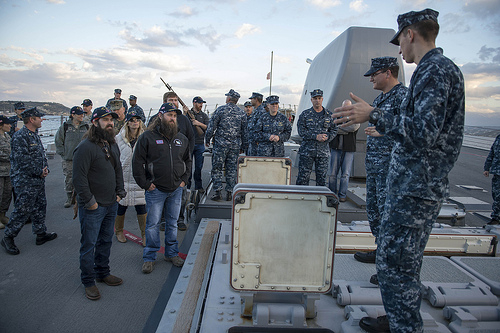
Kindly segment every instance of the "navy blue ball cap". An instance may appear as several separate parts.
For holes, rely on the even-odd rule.
[[[193,103],[205,103],[207,102],[203,100],[200,96],[197,96],[193,98]]]
[[[118,118],[118,114],[115,113],[108,109],[104,106],[102,106],[95,109],[94,110],[92,114],[91,121],[105,117],[109,115],[111,115],[114,119]]]
[[[163,103],[159,110],[159,113],[163,114],[165,113],[174,111],[175,112],[178,114],[182,113],[181,112],[173,103]]]
[[[137,118],[142,120],[142,116],[139,114],[134,110],[130,111],[129,111],[126,116],[126,120],[127,122],[131,120],[133,118]]]
[[[323,91],[320,89],[316,89],[314,90],[309,94],[311,94],[311,98],[313,98],[317,96],[323,96]]]
[[[232,89],[230,89],[230,91],[224,95],[232,98],[238,99],[240,98],[240,94],[234,90]]]
[[[114,94],[115,93],[121,94],[122,92],[122,90],[118,88],[114,90]]]
[[[22,110],[26,109],[26,108],[23,102],[18,102],[14,104],[14,109],[17,110]]]
[[[7,117],[3,115],[0,115],[0,125],[3,124],[12,124],[16,122],[16,121],[11,120]]]
[[[75,106],[71,108],[70,113],[72,114],[79,115],[84,114],[84,112],[82,108],[83,107],[77,106]]]
[[[249,97],[249,99],[261,97],[259,98],[263,98],[263,95],[257,92],[252,92],[252,96]]]
[[[34,117],[42,117],[46,115],[43,112],[39,111],[38,111],[36,107],[34,107],[26,110],[21,113],[21,117],[23,118]]]
[[[86,106],[92,106],[93,104],[91,100],[89,99],[84,99],[82,103],[81,104],[81,105]]]
[[[371,66],[369,70],[363,75],[365,76],[369,76],[378,71],[379,70],[388,68],[393,67],[399,67],[398,63],[397,58],[393,57],[385,56],[387,57],[383,57],[373,58],[371,60]]]
[[[245,107],[250,106],[252,106],[251,102],[249,101],[245,102],[244,105]]]
[[[129,100],[137,100],[137,97],[133,95],[130,95]]]
[[[390,43],[395,45],[399,45],[399,41],[398,38],[403,29],[411,25],[421,21],[428,20],[432,20],[438,22],[437,18],[439,14],[439,12],[429,8],[423,10],[418,12],[412,11],[399,15],[397,19],[398,25],[398,31],[391,40]]]
[[[279,97],[276,95],[272,95],[266,98],[266,102],[271,105],[272,104],[279,104]]]

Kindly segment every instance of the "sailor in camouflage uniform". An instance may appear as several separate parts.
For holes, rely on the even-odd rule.
[[[492,207],[493,210],[491,216],[491,220],[486,225],[498,225],[500,218],[500,135],[498,135],[495,140],[491,148],[487,158],[484,165],[484,170],[483,174],[487,177],[491,174],[493,175],[492,182],[492,196],[494,201]]]
[[[256,141],[258,142],[258,156],[273,157],[284,157],[285,155],[284,143],[290,138],[292,127],[286,116],[279,112],[279,96],[273,95],[266,98],[266,100],[270,106],[270,113],[263,113],[259,118],[254,129]]]
[[[394,141],[387,136],[382,135],[377,132],[373,124],[369,124],[365,131],[367,135],[366,154],[365,164],[366,170],[366,205],[367,215],[371,230],[375,238],[377,238],[380,230],[380,222],[385,202],[386,194],[386,180]],[[399,108],[408,90],[398,80],[399,65],[396,57],[379,57],[371,60],[371,67],[363,76],[369,77],[374,89],[383,91],[375,99],[371,106],[380,109],[382,113],[389,112],[394,115],[399,114]],[[362,262],[375,263],[376,251],[371,251],[367,253],[363,252],[355,253],[354,258]]]
[[[223,170],[225,165],[226,179],[226,201],[231,200],[233,187],[236,185],[237,161],[240,152],[246,151],[248,144],[248,139],[246,115],[236,104],[241,94],[231,89],[226,95],[226,104],[217,108],[210,120],[205,136],[205,142],[207,147],[214,138],[211,177],[212,177],[214,193],[210,199],[218,201],[222,199],[221,195]]]
[[[126,115],[127,116],[130,112],[130,114],[139,115],[141,119],[144,124],[146,123],[146,118],[143,109],[138,105],[137,104],[137,97],[133,95],[130,95],[129,99],[130,107],[127,112]]]
[[[254,127],[255,127],[259,117],[266,112],[264,108],[263,99],[263,95],[257,92],[253,92],[249,98],[252,106],[253,106],[252,116],[248,120],[248,127],[249,131],[248,135],[249,139],[248,156],[258,156],[258,145],[257,141],[255,137],[256,133],[255,134]]]
[[[9,254],[18,255],[20,252],[13,240],[18,234],[28,219],[31,218],[33,233],[37,235],[36,240],[36,245],[41,245],[56,238],[57,233],[46,233],[47,229],[45,223],[46,211],[45,178],[49,173],[47,160],[41,140],[37,133],[37,129],[41,127],[43,114],[34,107],[26,110],[21,114],[25,126],[15,133],[11,143],[11,172],[10,170],[11,181],[17,195],[15,202],[14,209],[12,213],[3,238],[1,244]]]
[[[247,119],[247,126],[248,132],[249,134],[251,129],[250,125],[253,119],[253,109],[254,109],[250,101],[248,101],[244,103],[244,107]],[[250,156],[250,152],[252,151],[251,145],[251,141],[249,138],[249,145],[247,151],[244,153],[248,156]]]
[[[13,137],[14,133],[20,129],[18,125],[18,122],[23,120],[22,119],[21,115],[26,109],[25,104],[22,102],[18,102],[14,104],[14,112],[17,114],[8,118],[12,121],[12,125],[10,130],[8,133],[11,138]]]
[[[310,175],[312,171],[313,164],[315,164],[316,182],[316,186],[326,186],[326,182],[330,153],[329,142],[336,136],[337,128],[332,119],[332,112],[322,106],[323,98],[323,91],[319,89],[315,89],[310,93],[313,106],[309,109],[305,110],[300,114],[297,125],[299,135],[303,139],[299,151],[299,168],[296,185],[309,185]]]
[[[106,104],[106,108],[110,109],[111,105],[111,102],[117,100],[117,101],[121,101],[123,106],[125,109],[125,114],[128,110],[128,106],[125,100],[121,98],[121,96],[122,90],[117,88],[117,89],[114,90],[114,98],[109,99]]]
[[[336,115],[346,118],[334,120],[338,123],[360,123],[368,120],[376,126],[376,130],[395,141],[387,179],[387,195],[377,245],[376,265],[379,284],[387,316],[376,318],[365,317],[360,322],[360,327],[369,332],[403,332],[423,332],[423,322],[420,314],[421,292],[420,273],[425,246],[444,199],[449,195],[448,174],[458,158],[463,138],[465,106],[464,80],[459,68],[449,59],[443,56],[443,49],[434,47],[439,28],[437,21],[438,12],[429,8],[419,12],[409,12],[398,16],[398,32],[390,42],[400,46],[400,52],[407,63],[416,63],[417,67],[412,76],[408,93],[402,102],[399,116],[387,112],[383,113],[351,93],[351,97],[356,104],[336,109]]]

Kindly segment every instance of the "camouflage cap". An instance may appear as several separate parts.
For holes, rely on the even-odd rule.
[[[162,114],[169,112],[175,111],[177,114],[181,114],[181,110],[180,110],[172,103],[166,103],[162,104],[159,110],[159,113]]]
[[[228,96],[232,98],[238,99],[240,98],[240,94],[234,90],[232,89],[231,88],[229,92],[224,95],[227,96]]]
[[[252,106],[251,102],[249,101],[245,102],[244,105],[245,107],[250,106]]]
[[[35,117],[42,117],[46,115],[42,112],[38,111],[36,107],[32,107],[22,112],[21,115],[22,118]]]
[[[81,105],[86,106],[92,106],[93,104],[91,100],[89,99],[84,99],[82,103],[81,104]]]
[[[203,100],[200,96],[197,96],[193,98],[193,103],[205,103],[207,102]]]
[[[250,97],[248,98],[250,99],[257,98],[261,97],[259,98],[263,98],[263,95],[257,92],[252,92],[252,96]]]
[[[14,104],[14,108],[15,110],[19,110],[26,109],[26,108],[23,102],[18,102]]]
[[[130,95],[129,100],[137,100],[137,97],[133,95]]]
[[[371,75],[379,70],[384,69],[391,67],[394,67],[399,66],[397,59],[397,58],[393,57],[385,56],[387,57],[383,57],[373,58],[371,60],[371,66],[369,70],[364,74],[365,78],[367,76],[371,76]]]
[[[399,45],[398,37],[404,28],[418,22],[426,20],[434,20],[437,24],[437,18],[440,13],[432,9],[428,8],[418,12],[412,11],[399,15],[397,19],[398,25],[398,31],[391,40],[390,43],[395,45]]]
[[[311,98],[313,98],[317,96],[323,96],[323,91],[320,89],[316,89],[314,90],[309,94],[311,94]]]
[[[122,92],[122,90],[118,88],[114,90],[114,94],[115,93],[121,94]]]
[[[73,114],[79,115],[84,114],[84,113],[83,109],[79,106],[75,106],[71,108],[70,113]]]
[[[269,104],[279,104],[279,97],[276,95],[272,95],[266,98],[266,102]]]
[[[7,124],[12,124],[16,122],[16,121],[11,120],[7,117],[3,115],[0,115],[0,125]]]
[[[104,106],[102,106],[95,109],[94,110],[92,114],[91,121],[105,117],[111,114],[112,118],[118,118],[118,115],[115,113],[111,111]]]
[[[109,102],[109,108],[111,111],[115,111],[121,109],[123,106],[123,102],[120,100],[113,100]]]

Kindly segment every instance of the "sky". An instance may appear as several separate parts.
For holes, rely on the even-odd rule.
[[[432,8],[440,12],[438,19],[441,27],[436,45],[463,70],[466,86],[466,124],[476,126],[500,126],[500,1],[496,0],[379,0],[234,0],[142,1],[0,0],[0,100],[58,102],[70,107],[78,105],[86,98],[93,99],[94,107],[103,106],[117,88],[123,89],[122,98],[128,100],[130,93],[138,97],[138,104],[147,112],[157,113],[165,89],[160,77],[167,81],[190,108],[194,96],[200,96],[207,101],[207,111],[212,112],[216,105],[225,104],[225,95],[231,88],[241,93],[241,104],[255,91],[269,96],[269,81],[266,77],[271,65],[271,51],[273,55],[272,94],[280,95],[280,103],[289,106],[298,105],[309,66],[305,59],[312,59],[333,40],[350,26],[361,26],[397,29],[397,15],[412,10]],[[416,65],[405,65],[405,75],[408,82]]]

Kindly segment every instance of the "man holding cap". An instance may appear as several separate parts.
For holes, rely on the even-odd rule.
[[[57,233],[47,233],[45,222],[47,202],[45,192],[45,178],[49,173],[47,160],[41,140],[37,133],[37,129],[41,127],[43,114],[35,107],[26,110],[21,114],[24,124],[23,128],[16,132],[13,137],[11,143],[11,168],[10,173],[12,184],[17,195],[15,201],[14,208],[9,222],[5,230],[4,237],[1,244],[9,254],[18,255],[20,252],[13,240],[18,234],[28,219],[31,219],[33,233],[36,234],[36,244],[41,245],[56,238]]]
[[[261,114],[256,124],[255,130],[255,137],[258,144],[258,148],[257,150],[258,156],[275,157],[284,157],[285,155],[284,143],[290,138],[292,127],[286,116],[279,112],[279,96],[273,95],[266,98],[266,100],[270,108],[270,112]]]
[[[236,105],[241,94],[231,89],[226,95],[226,104],[217,108],[210,120],[205,137],[207,147],[214,138],[211,175],[213,182],[214,193],[210,199],[218,202],[221,198],[223,170],[225,166],[226,178],[226,201],[232,200],[232,190],[236,183],[237,171],[237,160],[240,152],[246,151],[248,144],[248,138],[246,116],[244,112]]]
[[[137,104],[137,97],[133,95],[130,95],[129,99],[130,107],[127,112],[127,116],[129,112],[130,113],[133,113],[139,115],[143,123],[147,122],[146,121],[146,118],[143,109],[138,105]]]
[[[15,132],[19,130],[20,128],[16,125],[19,123],[17,122],[22,120],[21,113],[26,110],[26,108],[23,102],[18,102],[14,104],[14,112],[17,114],[8,118],[13,122],[11,128],[11,129],[8,133],[12,139]]]
[[[73,158],[73,152],[78,145],[89,128],[89,125],[83,121],[84,115],[84,110],[79,106],[71,107],[69,119],[60,126],[55,136],[56,153],[62,157],[62,163],[63,173],[65,177],[65,190],[67,195],[67,199],[63,206],[68,209],[71,205],[73,191],[74,189],[72,180]]]
[[[158,115],[145,132],[139,137],[135,146],[132,163],[133,175],[137,184],[146,191],[145,195],[147,212],[146,227],[146,246],[143,252],[143,259],[142,272],[148,274],[153,271],[156,258],[161,245],[160,233],[160,221],[164,210],[166,223],[165,232],[165,254],[164,259],[179,267],[183,266],[184,260],[179,255],[177,236],[177,221],[181,207],[182,192],[187,183],[191,170],[192,161],[187,137],[178,131],[177,122],[177,113],[180,112],[173,103],[164,103],[159,110]]]
[[[309,185],[313,164],[315,165],[316,183],[317,186],[326,186],[326,182],[330,153],[329,142],[336,136],[337,128],[332,119],[332,112],[322,106],[323,100],[323,90],[316,89],[311,92],[311,101],[314,106],[309,109],[305,110],[300,114],[297,125],[298,129],[298,133],[302,140],[299,150],[299,168],[296,185]]]
[[[257,147],[258,149],[258,144],[255,137],[255,132],[254,127],[255,127],[259,117],[267,111],[264,109],[263,100],[263,95],[257,92],[253,92],[249,98],[253,109],[251,118],[247,118],[248,122],[248,144],[249,142],[247,154],[249,156],[258,156]]]
[[[193,106],[190,112],[194,115],[194,119],[191,119],[192,124],[192,128],[194,132],[195,138],[195,143],[194,150],[192,156],[194,159],[194,166],[195,164],[194,172],[195,190],[201,191],[203,194],[204,190],[203,187],[201,174],[203,166],[204,160],[203,154],[205,150],[204,140],[209,121],[208,115],[202,111],[203,103],[207,103],[200,97],[198,96],[193,98]],[[191,173],[190,175],[187,188],[190,189],[191,187]],[[197,127],[200,128],[203,134],[202,135],[198,132]]]
[[[438,13],[430,8],[417,12],[412,11],[398,16],[398,31],[390,42],[400,46],[400,52],[406,62],[417,64],[409,86],[409,91],[401,105],[400,113],[396,115],[371,106],[360,98],[350,93],[355,104],[335,109],[335,117],[344,117],[334,121],[347,124],[369,121],[375,125],[376,130],[394,141],[387,182],[387,195],[377,243],[376,263],[378,280],[387,317],[374,318],[366,317],[360,321],[360,327],[369,332],[423,332],[423,323],[420,313],[421,294],[420,273],[424,251],[433,224],[436,220],[443,201],[449,195],[448,175],[459,155],[463,137],[465,106],[464,79],[460,70],[451,60],[443,56],[443,50],[434,45],[439,30]]]
[[[114,231],[114,225],[119,201],[126,196],[120,159],[120,152],[115,140],[113,119],[118,116],[104,107],[94,109],[91,119],[92,123],[86,137],[75,149],[73,161],[73,184],[77,196],[79,217],[81,228],[80,266],[81,272],[81,281],[85,288],[85,296],[91,300],[98,300],[101,296],[95,282],[103,282],[111,286],[116,286],[123,283],[122,279],[110,274],[109,259]]]
[[[128,109],[128,106],[125,100],[121,98],[121,96],[122,90],[118,88],[114,90],[114,98],[109,99],[106,104],[106,108],[110,109],[111,102],[114,101],[121,101],[125,110],[123,111],[126,113]]]
[[[84,119],[85,122],[90,123],[92,114],[92,110],[93,104],[91,100],[89,99],[84,99],[82,103],[81,104],[84,111],[85,112]]]
[[[367,216],[373,236],[377,239],[380,228],[380,223],[385,203],[386,193],[386,182],[392,150],[394,142],[390,137],[383,135],[377,132],[373,124],[369,124],[365,131],[367,135],[366,156],[365,162],[366,172],[366,190]],[[373,89],[381,91],[381,94],[376,97],[371,106],[379,108],[382,113],[388,112],[394,115],[399,114],[399,108],[408,90],[398,80],[399,65],[396,57],[379,57],[371,60],[371,68],[363,75],[369,78],[373,85]],[[360,262],[375,263],[376,251],[360,252],[355,253],[354,258]]]

